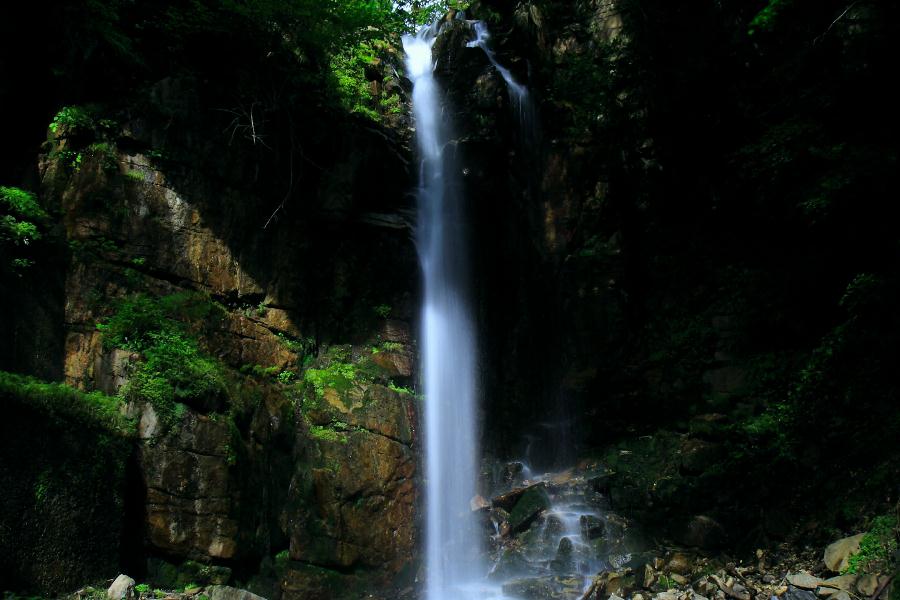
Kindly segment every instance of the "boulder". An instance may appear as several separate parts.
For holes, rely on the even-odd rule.
[[[589,589],[583,598],[593,600],[604,600],[610,595],[614,595],[626,597],[634,590],[635,582],[634,576],[630,574],[630,569],[619,571],[605,571],[594,577],[593,581]]]
[[[695,515],[688,520],[683,527],[679,536],[679,541],[688,546],[709,550],[720,548],[726,540],[726,532],[722,525],[712,518],[704,515]]]
[[[817,590],[817,594],[821,597],[829,597],[834,596],[841,591],[851,591],[857,578],[855,575],[849,574],[830,578],[821,582]]]
[[[580,523],[582,535],[585,540],[592,540],[597,539],[603,536],[605,529],[603,521],[596,517],[591,515],[582,515],[580,518]]]
[[[517,580],[504,584],[502,587],[503,594],[527,600],[544,600],[552,597],[554,591],[552,586],[549,581],[545,579],[530,578]]]
[[[135,580],[121,573],[113,582],[107,591],[107,598],[110,600],[132,600],[134,597]]]
[[[859,551],[859,547],[864,534],[858,534],[853,536],[840,539],[827,546],[824,553],[824,561],[827,568],[831,571],[840,573],[849,566],[849,557]]]
[[[646,564],[637,570],[636,584],[645,589],[650,589],[657,581],[658,575],[650,564]]]
[[[859,579],[856,583],[856,588],[859,593],[865,596],[873,596],[879,588],[881,583],[886,579],[882,576],[881,577],[875,574],[866,574],[859,578]]]
[[[568,537],[563,537],[559,543],[555,557],[551,562],[551,568],[557,572],[566,572],[572,570],[574,563],[573,559],[574,551],[574,547],[571,541]]]
[[[531,523],[541,512],[550,507],[550,500],[543,483],[530,487],[524,492],[518,500],[510,513],[509,522],[510,527],[513,532],[525,530]]]
[[[262,597],[245,590],[228,586],[220,585],[215,585],[208,588],[208,595],[211,600],[267,600]]]
[[[781,600],[816,600],[815,594],[810,591],[797,588],[791,585],[789,585],[787,589],[781,597]]]
[[[673,573],[684,575],[690,574],[692,570],[694,558],[693,556],[683,552],[674,552],[669,558],[666,564],[666,569]]]
[[[808,573],[804,572],[800,572],[796,573],[787,574],[787,582],[798,588],[809,590],[815,590],[823,581],[823,580]]]

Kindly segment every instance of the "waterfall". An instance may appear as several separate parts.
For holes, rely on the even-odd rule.
[[[422,314],[423,369],[425,398],[424,414],[426,523],[425,544],[427,573],[426,600],[455,600],[461,597],[460,587],[482,579],[486,569],[481,563],[480,535],[469,502],[475,494],[478,469],[475,374],[476,344],[469,298],[467,256],[458,170],[454,160],[450,125],[442,114],[441,93],[433,74],[432,49],[439,27],[435,25],[403,38],[408,75],[413,82],[413,109],[421,168],[418,195],[419,218],[417,235],[418,249],[424,281],[424,300]]]

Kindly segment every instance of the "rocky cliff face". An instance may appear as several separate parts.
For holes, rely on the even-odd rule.
[[[122,562],[136,574],[171,586],[198,578],[213,582],[238,581],[270,598],[335,598],[391,588],[411,573],[417,536],[417,401],[411,388],[416,379],[415,339],[410,329],[418,269],[409,228],[407,151],[394,132],[336,115],[306,128],[312,140],[293,147],[289,169],[270,181],[272,156],[254,155],[256,139],[228,149],[228,137],[213,133],[218,119],[202,109],[195,83],[171,79],[155,85],[142,109],[89,118],[51,132],[40,166],[43,197],[60,216],[65,240],[63,350],[48,360],[62,366],[68,385],[127,397],[127,415],[137,420],[137,450],[127,478],[109,482],[124,493],[122,536],[131,540]],[[137,304],[138,319],[165,337],[158,323],[173,323],[190,353],[162,359],[177,370],[198,356],[217,383],[200,397],[181,392],[205,376],[199,370],[173,388],[180,402],[166,403],[142,384],[141,366],[172,351],[172,338],[149,349],[133,345],[137,328],[112,341],[102,325]],[[75,586],[92,575],[74,568],[69,576],[28,579],[49,593]],[[189,296],[201,312],[164,316],[154,311],[170,300]],[[265,199],[271,188],[288,190],[281,203]]]

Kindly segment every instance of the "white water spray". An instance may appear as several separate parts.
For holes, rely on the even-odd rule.
[[[457,600],[471,597],[464,587],[483,578],[485,569],[481,562],[480,536],[469,503],[475,494],[478,469],[475,375],[475,338],[469,303],[467,257],[459,183],[451,144],[450,127],[442,113],[440,91],[434,76],[432,48],[439,29],[436,25],[403,38],[408,73],[414,85],[413,108],[421,167],[418,195],[419,218],[417,236],[424,281],[424,305],[422,314],[425,403],[426,528],[425,541],[427,573],[426,600]]]
[[[481,48],[492,65],[498,72],[506,84],[512,106],[517,112],[522,135],[531,137],[536,125],[536,121],[534,117],[534,106],[527,87],[517,82],[511,71],[499,62],[490,44],[491,36],[486,23],[482,21],[472,21],[472,27],[476,37],[466,45],[471,48]],[[526,143],[535,141],[526,139]]]

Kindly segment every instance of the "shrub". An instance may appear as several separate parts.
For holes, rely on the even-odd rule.
[[[843,573],[859,574],[881,570],[886,570],[898,548],[898,536],[900,536],[900,526],[896,515],[883,515],[873,519],[869,531],[865,534],[860,543],[860,551],[849,558],[849,565]]]
[[[97,326],[104,336],[104,346],[108,348],[125,348],[141,353],[142,359],[131,366],[132,371],[128,382],[121,392],[125,398],[150,402],[166,423],[170,424],[180,416],[185,404],[207,409],[213,409],[226,392],[224,369],[220,362],[204,353],[196,340],[191,336],[190,327],[199,321],[216,317],[220,308],[203,295],[187,292],[156,298],[138,294],[121,301],[115,313]]]

